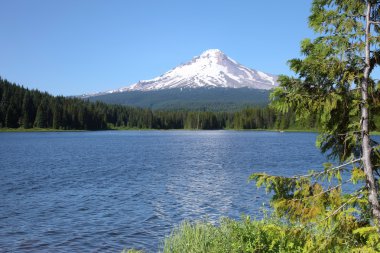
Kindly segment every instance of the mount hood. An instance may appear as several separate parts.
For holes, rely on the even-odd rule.
[[[245,87],[255,89],[269,90],[277,86],[277,76],[246,67],[240,64],[226,55],[218,49],[211,49],[204,52],[199,56],[195,57],[190,61],[175,68],[167,72],[160,76],[150,80],[142,80],[130,86],[108,91],[104,93],[116,93],[130,91],[149,91],[180,88],[241,88]]]

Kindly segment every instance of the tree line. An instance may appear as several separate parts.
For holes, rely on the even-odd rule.
[[[139,108],[117,105],[111,105],[100,102],[91,102],[78,98],[71,98],[60,96],[53,96],[45,92],[41,92],[37,90],[30,90],[0,78],[0,128],[46,128],[68,130],[102,130],[118,128],[161,129],[275,129],[285,129],[297,126],[295,119],[292,113],[282,114],[278,114],[273,110],[267,107],[247,108],[238,112],[233,113],[229,112],[211,112],[206,110],[198,111],[154,111],[150,109]],[[316,127],[312,123],[309,127]]]
[[[164,110],[160,111],[119,105],[112,105],[101,102],[91,102],[78,98],[72,98],[60,96],[53,96],[47,93],[36,90],[31,90],[10,82],[0,77],[0,128],[44,128],[68,130],[103,130],[119,128],[138,129],[200,129],[204,130],[221,129],[315,129],[319,126],[315,117],[306,121],[296,121],[295,115],[291,110],[285,113],[279,113],[268,107],[253,107],[234,112],[211,112],[206,109],[199,111],[170,111]]]

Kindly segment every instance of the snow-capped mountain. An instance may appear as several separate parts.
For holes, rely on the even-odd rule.
[[[211,49],[204,52],[199,56],[195,57],[189,62],[179,66],[154,79],[140,81],[130,86],[121,88],[116,90],[111,90],[105,93],[115,93],[129,91],[148,91],[178,88],[199,88],[203,87],[210,88],[214,87],[225,88],[241,88],[246,87],[251,88],[268,90],[277,86],[277,76],[248,68],[240,64],[226,55],[221,51],[217,49]]]

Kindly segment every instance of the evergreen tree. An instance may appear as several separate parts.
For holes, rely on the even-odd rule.
[[[0,121],[1,127],[5,127],[6,126],[5,121],[5,119],[9,104],[9,100],[10,96],[7,85],[1,85],[2,88],[2,94],[0,102]],[[0,80],[1,84],[5,83],[6,81],[0,78]]]
[[[369,236],[379,230],[380,220],[380,212],[378,190],[378,181],[380,162],[380,148],[370,135],[372,115],[377,105],[375,99],[380,97],[379,88],[370,77],[373,70],[379,63],[380,52],[378,48],[380,41],[378,32],[380,28],[379,17],[380,11],[379,2],[371,0],[314,0],[309,24],[320,36],[313,40],[307,39],[302,42],[301,49],[304,59],[294,59],[289,61],[291,69],[298,74],[298,78],[283,76],[279,78],[280,86],[271,95],[273,107],[282,113],[295,112],[297,120],[304,121],[316,116],[321,132],[317,142],[322,151],[340,160],[343,164],[336,167],[326,163],[323,171],[312,171],[308,174],[288,178],[263,174],[252,174],[251,179],[256,180],[258,185],[266,185],[267,189],[274,192],[273,203],[276,213],[294,222],[321,227],[330,238],[344,230],[357,234]],[[342,187],[346,183],[361,184],[361,187],[351,187],[354,191],[343,194]],[[379,246],[380,241],[376,239],[373,243]],[[344,180],[343,172],[349,173]],[[357,252],[368,252],[361,249]],[[377,228],[371,226],[375,224]]]
[[[43,99],[40,103],[37,109],[36,117],[34,123],[34,127],[41,128],[46,128],[49,126],[48,121],[48,104],[47,99]]]
[[[62,105],[58,99],[54,104],[53,107],[53,121],[52,125],[54,129],[60,129],[63,125],[63,114]]]
[[[31,95],[29,91],[24,92],[24,96],[22,104],[22,125],[25,129],[33,127],[33,122],[34,122],[33,118],[34,114],[33,116],[34,107],[33,102]]]
[[[9,128],[17,128],[18,126],[18,121],[17,112],[15,108],[16,107],[12,105],[14,104],[10,104],[7,109],[5,119],[5,126]]]

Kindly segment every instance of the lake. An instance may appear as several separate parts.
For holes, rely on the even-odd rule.
[[[241,131],[100,131],[92,132],[0,133],[0,252],[119,252],[124,248],[144,249],[148,252],[157,252],[165,236],[183,220],[195,220],[206,219],[214,223],[224,216],[238,219],[244,214],[260,217],[260,211],[268,202],[268,197],[263,189],[256,189],[255,184],[246,181],[252,172],[264,172],[285,175],[301,174],[312,168],[318,169],[326,159],[315,146],[316,133],[292,133]]]

